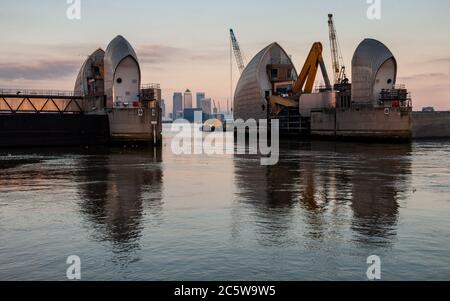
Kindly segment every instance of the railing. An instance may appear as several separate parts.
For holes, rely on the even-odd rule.
[[[326,91],[329,92],[333,92],[333,91],[332,87],[331,89],[329,88],[325,85],[315,85],[313,89],[313,93],[317,93]]]
[[[76,92],[72,91],[52,90],[48,90],[26,89],[8,89],[0,88],[0,95],[20,96],[25,95],[40,96],[65,97],[79,97],[81,98],[85,96],[81,93]]]
[[[155,83],[151,83],[149,84],[145,84],[141,86],[141,89],[158,89],[162,88],[160,86],[160,84]]]
[[[385,105],[390,103],[392,107],[404,107],[408,108],[412,107],[412,100],[411,93],[406,89],[405,85],[396,85],[391,89],[383,89],[380,94],[379,100],[381,104]]]
[[[394,85],[392,89],[397,90],[404,90],[406,89],[406,85],[404,84],[398,84]]]
[[[36,97],[36,98],[26,95],[19,97],[15,96],[13,97],[5,95],[0,97],[0,114],[31,113],[52,113],[71,114],[75,113],[78,114],[83,112],[83,99],[62,97]]]
[[[350,108],[355,109],[370,109],[374,108],[374,103],[372,102],[352,102],[350,106]]]

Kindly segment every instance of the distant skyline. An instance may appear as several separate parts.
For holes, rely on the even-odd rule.
[[[69,20],[66,15],[67,0],[17,1],[2,0],[0,6],[1,45],[8,45],[0,48],[0,87],[36,88],[69,90],[73,89],[77,73],[87,56],[99,47],[104,49],[113,38],[121,33],[135,48],[141,64],[143,83],[160,83],[163,90],[163,98],[171,100],[175,91],[184,92],[188,86],[193,91],[202,91],[225,107],[230,95],[230,58],[228,28],[234,29],[247,63],[261,49],[272,42],[277,42],[292,56],[294,64],[299,72],[313,42],[320,41],[324,44],[327,67],[331,72],[328,36],[327,13],[334,13],[344,59],[350,76],[352,55],[358,44],[365,38],[375,38],[386,44],[395,55],[399,66],[398,83],[405,84],[412,93],[415,110],[429,105],[444,110],[450,110],[450,20],[447,15],[450,10],[450,0],[382,0],[381,20],[369,20],[366,13],[368,6],[366,0],[335,1],[269,0],[225,1],[198,0],[194,1],[173,0],[169,3],[162,1],[81,0],[81,20]],[[238,78],[238,69],[233,61],[234,87]],[[171,101],[166,104],[166,111],[172,111]]]
[[[196,107],[198,108],[202,108],[202,100],[205,99],[205,95],[206,96],[204,92],[196,92]]]
[[[172,108],[172,115],[173,119],[176,119],[182,116],[183,108],[183,94],[179,92],[175,92],[173,95]]]
[[[188,89],[184,92],[183,99],[183,109],[192,109],[193,107],[193,96],[192,92]]]

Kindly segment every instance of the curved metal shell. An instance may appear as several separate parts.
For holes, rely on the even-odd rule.
[[[119,35],[111,41],[106,50],[104,59],[105,79],[105,93],[107,100],[108,107],[112,107],[114,100],[113,90],[115,79],[115,74],[117,69],[121,63],[128,58],[134,60],[137,66],[139,75],[137,86],[140,87],[140,83],[141,79],[139,63],[137,56],[134,50],[128,41],[124,37]]]
[[[92,71],[94,66],[99,66],[103,65],[103,63],[105,52],[103,49],[99,48],[89,56],[83,64],[78,74],[75,85],[74,90],[75,95],[87,95],[89,91],[88,90],[88,78],[95,77]]]
[[[258,120],[267,118],[267,103],[265,99],[265,91],[273,89],[267,72],[267,65],[272,64],[291,64],[293,68],[296,78],[297,76],[297,72],[290,58],[283,48],[277,43],[272,43],[260,51],[249,63],[244,70],[238,82],[234,97],[234,115],[235,119],[241,119],[245,120],[252,119]]]
[[[352,101],[359,103],[370,103],[377,104],[381,89],[391,89],[396,82],[397,70],[397,63],[395,58],[391,51],[382,43],[373,39],[366,39],[360,43],[355,52],[352,61]]]

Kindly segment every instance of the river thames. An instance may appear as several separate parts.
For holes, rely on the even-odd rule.
[[[81,257],[81,280],[367,280],[367,258],[371,255],[378,255],[382,262],[382,280],[450,280],[450,141],[416,142],[410,145],[362,144],[323,142],[281,142],[279,163],[274,166],[261,166],[259,157],[242,155],[189,155],[175,156],[170,149],[171,134],[166,131],[162,149],[0,150],[0,280],[66,280],[67,256],[74,255]]]

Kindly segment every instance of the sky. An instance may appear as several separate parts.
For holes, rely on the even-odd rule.
[[[447,15],[450,10],[450,0],[381,0],[381,20],[371,20],[367,17],[368,3],[375,0],[317,0],[313,1],[293,0],[168,0],[164,1],[142,0],[81,0],[80,20],[67,19],[68,0],[0,0],[0,87],[69,90],[73,89],[77,73],[87,56],[100,47],[105,49],[110,41],[119,34],[124,36],[136,50],[141,66],[143,83],[160,83],[166,100],[167,111],[171,112],[173,92],[189,89],[194,92],[204,92],[225,107],[230,95],[230,52],[229,29],[233,27],[247,63],[257,52],[272,42],[278,42],[292,57],[299,72],[313,43],[320,40],[324,46],[324,56],[330,74],[331,67],[328,33],[327,14],[333,12],[344,60],[350,76],[351,59],[358,44],[365,38],[375,38],[387,45],[398,61],[398,84],[405,84],[412,93],[415,110],[429,105],[441,110],[450,110],[450,19]],[[232,87],[235,87],[239,74],[234,61]]]

